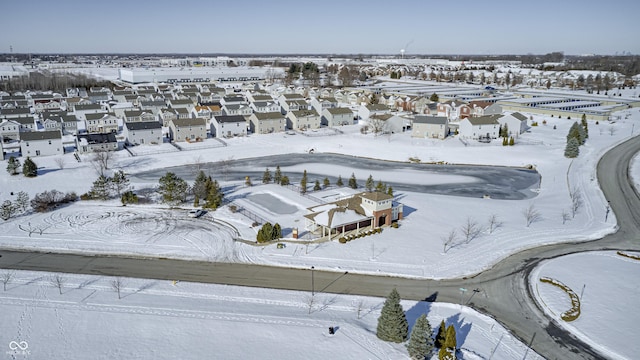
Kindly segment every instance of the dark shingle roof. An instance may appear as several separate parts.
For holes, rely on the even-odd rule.
[[[239,123],[246,122],[246,121],[244,117],[240,115],[231,115],[229,116],[223,115],[219,116],[214,116],[215,120],[219,123],[236,123],[241,122]]]
[[[206,124],[206,120],[202,118],[185,118],[183,119],[176,119],[172,120],[172,121],[176,127],[199,126],[202,125],[204,126]]]
[[[61,132],[58,130],[53,130],[51,131],[40,131],[24,132],[20,133],[20,140],[25,141],[49,140],[56,139],[61,139]]]
[[[141,122],[125,123],[125,127],[126,126],[128,130],[144,130],[161,129],[162,127],[160,123],[156,121],[148,121],[146,122]]]
[[[414,123],[419,124],[429,124],[442,125],[446,125],[447,123],[447,117],[434,116],[418,115],[416,117],[415,115]]]

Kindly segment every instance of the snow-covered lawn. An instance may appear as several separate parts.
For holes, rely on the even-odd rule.
[[[315,303],[309,308],[310,293],[191,283],[122,278],[121,300],[111,285],[116,278],[62,274],[65,281],[61,294],[51,283],[51,273],[17,271],[5,291],[0,292],[0,311],[3,315],[0,325],[0,357],[19,359],[203,359],[207,358],[228,359],[265,358],[298,359],[405,359],[409,356],[403,345],[383,342],[375,337],[377,322],[384,299],[319,293],[315,297]],[[435,332],[441,320],[456,327],[457,341],[464,359],[486,359],[493,353],[494,359],[540,359],[538,355],[510,335],[505,329],[490,318],[460,305],[402,301],[410,325],[425,311]],[[335,335],[329,335],[328,326],[338,327]]]
[[[284,134],[258,135],[225,140],[229,146],[166,152],[168,144],[158,147],[161,153],[131,157],[125,150],[115,154],[112,167],[134,175],[139,172],[192,163],[195,169],[204,163],[290,153],[303,153],[313,148],[315,152],[337,153],[405,162],[410,158],[418,158],[425,162],[513,166],[534,166],[542,177],[529,200],[502,200],[426,194],[404,191],[395,193],[405,206],[405,218],[398,229],[386,229],[382,233],[342,244],[336,241],[316,244],[292,243],[282,250],[275,246],[259,247],[239,243],[229,245],[228,239],[237,236],[254,241],[256,232],[252,219],[225,207],[208,214],[207,219],[217,219],[205,229],[198,228],[205,222],[185,218],[185,209],[172,209],[161,204],[121,207],[117,201],[100,202],[82,201],[47,214],[25,215],[0,223],[0,245],[13,248],[36,247],[51,249],[104,252],[113,251],[165,256],[171,250],[171,256],[212,260],[226,259],[273,265],[330,269],[339,268],[354,272],[437,278],[456,277],[478,272],[515,251],[544,244],[597,238],[615,230],[615,216],[611,213],[605,223],[606,202],[598,186],[595,169],[598,158],[610,147],[630,137],[634,122],[640,120],[638,108],[620,113],[621,119],[614,123],[589,121],[589,137],[578,158],[571,160],[563,156],[567,132],[574,120],[534,116],[539,125],[521,136],[514,147],[503,147],[499,141],[489,144],[470,143],[467,147],[454,136],[443,141],[411,138],[409,133],[378,137],[360,134],[357,125],[342,128],[345,134],[315,137]],[[244,208],[271,222],[279,222],[287,237],[295,227],[303,234],[305,208],[317,204],[289,189],[273,185],[260,185],[248,188],[241,183],[223,181],[222,185],[238,207]],[[64,168],[59,168],[54,157],[35,158],[41,174],[32,180],[0,171],[0,201],[14,198],[11,194],[23,190],[32,195],[45,190],[87,192],[97,176],[86,155],[80,163],[70,154],[66,154]],[[353,171],[361,186],[370,173],[376,181],[430,184],[468,181],[465,177],[420,174],[416,172],[350,168],[340,164],[310,163],[282,168],[283,173],[309,171],[311,185],[318,177],[342,175],[345,182]],[[583,206],[563,224],[562,212],[571,212],[570,189],[580,193]],[[462,228],[468,221],[483,229],[476,238],[465,241]],[[156,180],[132,182],[135,192],[152,188],[158,184]],[[531,206],[539,215],[538,220],[527,226],[523,212]],[[456,245],[444,252],[443,240],[454,229],[456,234]],[[241,170],[262,173],[263,165],[248,165]],[[140,237],[132,241],[133,226],[145,228]],[[496,216],[499,226],[489,231],[489,217]],[[174,235],[161,238],[153,233],[165,230]],[[220,168],[203,166],[207,171],[220,172]],[[89,237],[81,224],[91,226]],[[322,198],[324,193],[309,193]],[[119,216],[130,221],[120,223]],[[47,228],[42,232],[28,230]],[[277,164],[270,164],[272,172]]]
[[[636,280],[640,275],[640,260],[620,256],[615,251],[573,254],[547,261],[540,265],[530,276],[533,292],[547,314],[563,327],[612,359],[636,359],[640,349],[640,345],[637,341],[637,325],[640,321],[640,315],[637,310],[640,289]],[[581,313],[576,321],[566,322],[560,319],[560,314],[572,307],[569,296],[558,287],[538,281],[542,277],[550,277],[563,283],[579,296]],[[627,254],[638,257],[639,253],[630,252]]]

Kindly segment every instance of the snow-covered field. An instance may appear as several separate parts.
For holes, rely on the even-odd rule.
[[[0,296],[0,358],[23,359],[239,359],[254,358],[307,359],[405,359],[409,356],[403,345],[382,342],[375,336],[377,322],[384,299],[319,293],[309,307],[310,293],[192,283],[122,278],[121,300],[111,285],[115,278],[62,274],[65,281],[61,294],[51,283],[51,273],[18,271]],[[468,308],[450,304],[402,301],[410,325],[425,312],[435,332],[441,320],[454,325],[463,359],[542,359],[493,320]],[[328,326],[338,327],[334,336],[328,333]]]
[[[640,260],[621,256],[612,251],[574,254],[547,261],[540,265],[530,276],[532,291],[547,314],[563,327],[612,359],[636,359],[640,349],[640,344],[636,341],[638,335],[636,327],[640,319],[636,306],[640,297],[640,288],[635,280],[640,276]],[[538,281],[542,277],[549,277],[559,281],[575,292],[580,298],[580,315],[576,321],[566,322],[560,319],[560,314],[572,307],[568,295],[556,286]],[[640,257],[639,253],[630,252],[626,254]]]
[[[283,250],[273,245],[262,247],[232,241],[238,237],[253,241],[256,231],[250,219],[225,207],[194,220],[186,215],[189,204],[180,209],[158,204],[121,207],[117,200],[103,202],[83,201],[43,214],[27,213],[0,224],[0,246],[7,248],[33,248],[80,252],[110,252],[219,261],[239,261],[273,265],[369,273],[438,278],[456,277],[474,273],[521,249],[551,243],[597,238],[615,230],[615,216],[611,213],[605,223],[606,202],[597,185],[595,169],[598,158],[610,147],[632,136],[640,112],[635,108],[622,113],[617,122],[589,123],[589,138],[577,160],[563,158],[567,131],[574,120],[534,116],[538,123],[512,147],[502,147],[499,142],[466,146],[455,137],[442,141],[411,138],[408,133],[379,137],[360,134],[357,126],[344,127],[344,135],[317,137],[281,134],[253,136],[225,140],[229,146],[207,148],[185,145],[185,151],[162,152],[163,148],[150,146],[143,156],[130,157],[124,150],[115,154],[112,168],[131,174],[183,164],[195,164],[289,153],[324,152],[402,161],[417,157],[424,162],[518,166],[534,165],[543,178],[530,200],[500,200],[401,192],[396,194],[406,209],[399,229],[385,229],[382,234],[361,238],[347,244],[290,242]],[[121,300],[110,288],[111,279],[69,275],[62,295],[48,283],[49,274],[18,272],[15,280],[1,296],[0,344],[14,344],[7,354],[19,359],[24,340],[34,358],[85,358],[89,352],[93,358],[200,358],[204,357],[233,358],[255,357],[266,354],[287,358],[406,358],[406,349],[376,340],[375,324],[383,299],[364,298],[368,313],[358,320],[353,307],[361,298],[320,294],[310,315],[306,293],[181,283],[173,288],[169,282],[129,279]],[[434,328],[443,317],[456,322],[466,359],[490,358],[513,359],[537,357],[490,319],[455,305],[403,302],[411,323],[425,310]],[[97,175],[86,156],[80,164],[66,153],[62,170],[54,157],[36,158],[40,176],[30,179],[0,171],[0,202],[13,199],[16,192],[25,190],[32,196],[45,190],[87,192]],[[264,184],[248,188],[238,183],[222,182],[236,202],[267,220],[280,223],[288,234],[293,227],[303,228],[305,208],[316,204],[286,188]],[[627,312],[597,301],[596,294],[610,285],[603,281],[587,281],[583,314],[570,329],[613,356],[633,357],[603,333],[606,327],[593,330],[595,323],[609,321],[610,311],[621,317]],[[431,184],[453,180],[447,177],[344,168],[341,164],[305,164],[310,174],[348,177],[353,170],[361,185],[370,173],[376,180]],[[577,190],[584,201],[576,215],[563,223],[562,213],[570,210],[569,190]],[[477,238],[461,242],[461,226],[469,220],[484,228]],[[543,267],[577,291],[585,284],[581,277],[565,277],[559,269]],[[620,299],[637,297],[637,289],[628,280],[616,289]],[[551,287],[548,302],[552,314],[564,308],[563,298]],[[611,325],[632,336],[637,322],[632,316]],[[458,244],[445,252],[442,239],[453,229],[458,233]],[[539,220],[527,226],[522,212],[531,206],[540,214]],[[158,182],[132,182],[135,192],[150,188]],[[495,214],[501,225],[490,233],[487,221]],[[640,160],[636,159],[632,168],[636,184],[640,178]],[[570,270],[593,261],[582,257]],[[341,327],[331,338],[326,331],[332,325]],[[303,170],[298,166],[281,169],[284,173]],[[261,165],[246,170],[263,171]]]

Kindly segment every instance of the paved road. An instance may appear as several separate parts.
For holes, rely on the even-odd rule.
[[[386,296],[392,287],[396,287],[403,298],[418,300],[426,299],[455,303],[461,302],[461,287],[468,289],[462,301],[495,318],[536,351],[547,359],[595,359],[603,358],[587,345],[565,332],[553,322],[549,320],[531,299],[527,279],[530,272],[540,261],[571,253],[607,249],[640,250],[640,198],[630,183],[628,168],[631,157],[640,150],[640,140],[633,139],[620,145],[606,153],[598,165],[598,177],[604,193],[617,217],[620,230],[616,233],[599,240],[584,243],[551,245],[527,250],[513,255],[500,262],[489,270],[469,278],[438,281],[409,279],[383,276],[372,276],[338,272],[314,271],[307,269],[292,269],[242,264],[211,263],[179,260],[126,257],[92,256],[52,253],[21,252],[0,250],[0,268],[49,271],[114,276],[126,276],[169,280],[176,279],[201,282],[311,291],[313,282],[315,293],[332,293]],[[477,294],[473,289],[481,289]]]

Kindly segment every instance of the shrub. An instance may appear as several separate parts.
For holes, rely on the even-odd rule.
[[[231,205],[230,204],[229,209],[232,213],[236,213],[237,211],[237,206],[235,205]]]
[[[393,222],[391,225],[392,228],[398,228],[399,226],[397,222]]]
[[[561,314],[561,318],[565,321],[568,322],[576,320],[580,315],[580,301],[578,295],[572,290],[570,288],[559,281],[551,278],[543,277],[539,280],[544,283],[548,283],[560,288],[569,295],[572,304],[572,308],[566,311]]]
[[[46,212],[51,210],[62,204],[64,204],[76,201],[78,197],[74,192],[69,192],[65,194],[61,192],[56,190],[46,191],[42,193],[36,195],[31,201],[31,205],[35,212]]]
[[[346,242],[347,244],[347,239],[344,237],[340,237],[339,239],[339,243],[345,244]]]
[[[532,122],[531,126],[533,127],[538,126],[538,122],[534,121],[535,122]]]

